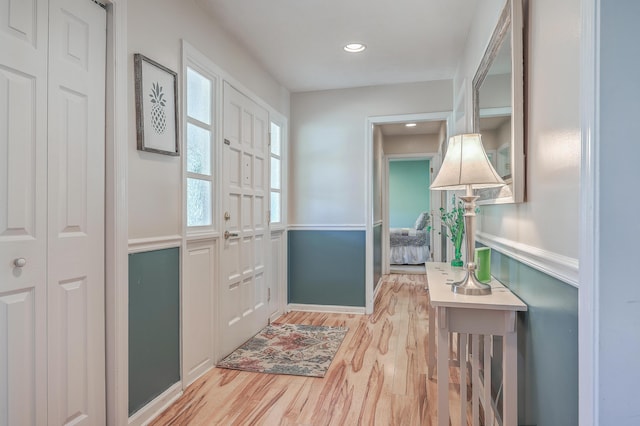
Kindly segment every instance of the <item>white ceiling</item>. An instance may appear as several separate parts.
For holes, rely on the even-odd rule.
[[[446,79],[452,78],[458,63],[476,7],[477,0],[195,0],[202,6],[249,50],[281,84],[293,92]],[[362,53],[348,54],[341,48],[349,42],[361,42],[369,47]]]

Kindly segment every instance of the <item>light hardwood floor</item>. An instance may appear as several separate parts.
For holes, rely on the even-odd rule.
[[[325,378],[262,374],[214,368],[186,389],[185,394],[154,421],[154,425],[436,425],[437,382],[427,378],[428,297],[425,275],[387,275],[384,279],[375,304],[375,312],[371,315],[329,314],[292,312],[281,317],[277,322],[316,325],[345,326],[350,328]],[[450,398],[453,407],[458,395],[457,377],[451,377]],[[452,425],[460,424],[459,418],[452,418]]]

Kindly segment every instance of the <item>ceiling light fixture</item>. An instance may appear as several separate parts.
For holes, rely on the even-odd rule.
[[[347,52],[352,53],[356,53],[364,51],[367,47],[363,44],[359,43],[350,43],[346,45],[345,45],[343,49]]]
[[[418,125],[415,123],[406,123],[405,126],[408,127],[415,127]]]

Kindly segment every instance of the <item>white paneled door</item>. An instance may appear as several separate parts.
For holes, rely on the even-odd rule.
[[[105,423],[104,334],[104,117],[106,18],[105,10],[89,0],[1,0],[0,5],[0,128],[0,272],[0,425],[63,424],[101,424]]]
[[[0,184],[0,425],[23,425],[46,424],[47,390],[46,290],[47,214],[47,26],[47,1],[3,0],[0,4],[3,18],[0,22]]]
[[[89,0],[50,0],[49,82],[48,181],[48,356],[49,424],[97,424],[105,418],[104,400],[105,396],[104,299],[104,221],[105,75],[106,11]]]
[[[269,147],[268,142],[268,114],[266,110],[225,82],[223,96],[223,130],[224,138],[222,163],[223,185],[223,204],[224,218],[222,222],[223,237],[222,258],[222,274],[220,298],[221,322],[222,326],[220,355],[226,355],[254,335],[268,323],[268,284],[267,259],[270,242],[268,211],[269,183],[268,176]]]

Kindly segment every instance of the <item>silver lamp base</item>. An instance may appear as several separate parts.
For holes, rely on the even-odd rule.
[[[473,269],[471,271],[467,269],[466,274],[463,280],[453,283],[451,289],[453,293],[464,295],[487,295],[491,294],[491,286],[481,282],[476,279],[475,272]]]

